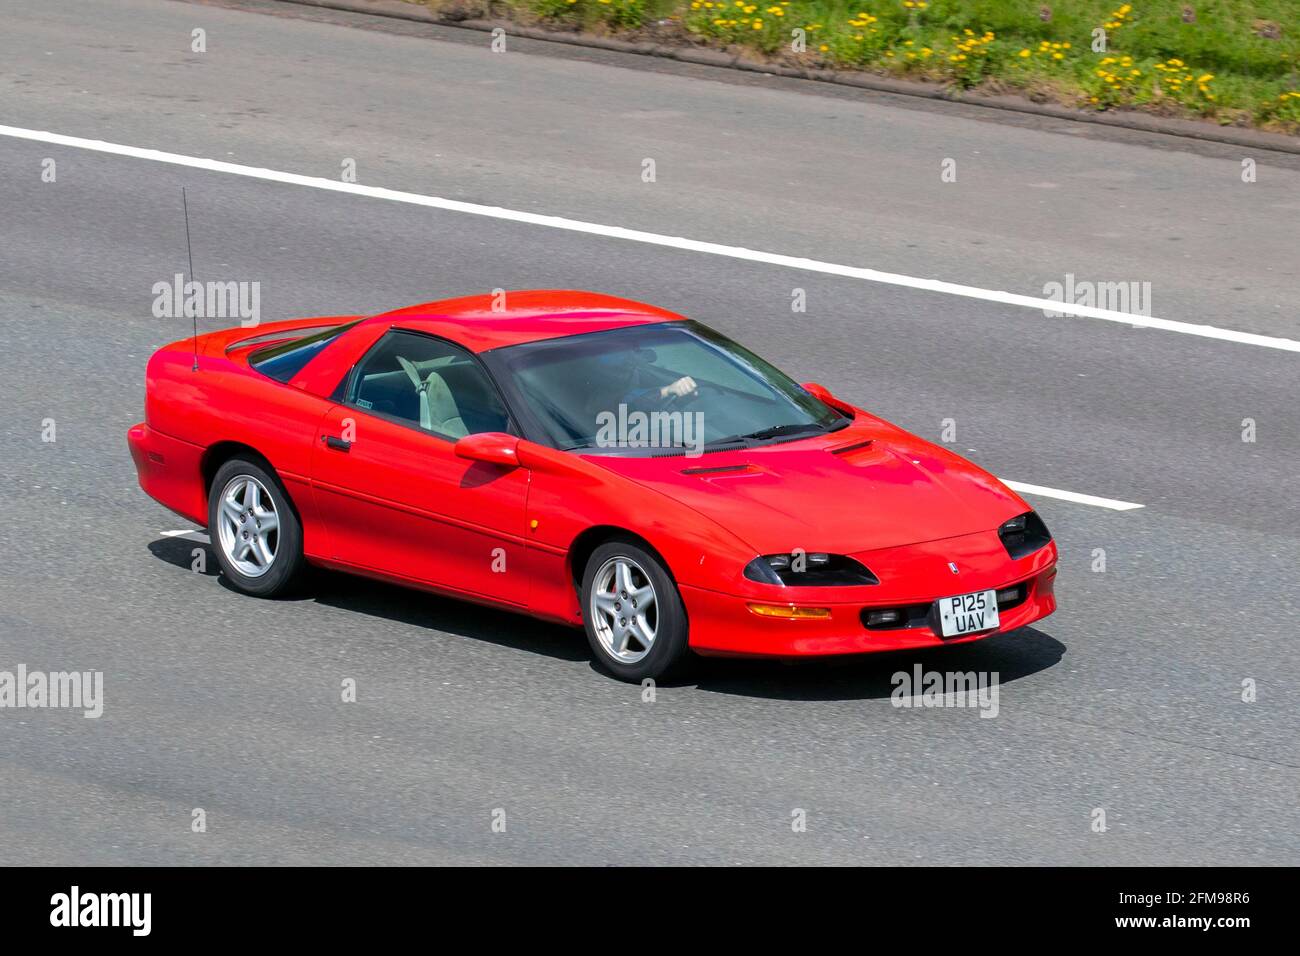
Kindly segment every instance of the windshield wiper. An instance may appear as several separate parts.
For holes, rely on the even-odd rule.
[[[755,441],[761,441],[778,437],[794,435],[821,433],[825,427],[815,423],[806,423],[802,424],[785,424],[773,426],[749,433],[729,436],[705,443],[705,449],[712,449],[718,446],[737,444],[748,446]]]
[[[823,432],[824,426],[816,423],[807,423],[803,424],[785,424],[773,426],[746,434],[745,438],[753,440],[763,440],[783,436],[818,433]]]
[[[733,435],[707,442],[702,446],[704,450],[714,450],[725,446],[736,445],[747,447],[749,443],[746,436],[738,435]]]
[[[703,450],[714,450],[729,446],[749,447],[752,442],[781,437],[832,432],[849,424],[848,419],[827,426],[815,423],[791,424],[776,425],[749,433],[727,436],[703,443]],[[594,440],[579,444],[565,447],[565,451],[588,450],[600,447]],[[693,447],[689,445],[679,443],[663,447],[672,449]]]

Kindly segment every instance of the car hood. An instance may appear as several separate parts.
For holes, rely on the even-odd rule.
[[[661,492],[722,525],[761,554],[788,552],[794,548],[847,554],[918,543],[996,529],[1002,522],[1029,509],[1023,501],[993,476],[960,457],[879,420],[861,418],[848,428],[816,438],[696,456],[638,457],[592,456],[588,459],[643,486]]]

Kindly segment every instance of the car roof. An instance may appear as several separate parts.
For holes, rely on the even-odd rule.
[[[682,320],[682,316],[650,305],[609,295],[577,290],[521,290],[461,297],[430,302],[376,315],[367,320],[448,338],[478,352],[534,341],[638,325]]]

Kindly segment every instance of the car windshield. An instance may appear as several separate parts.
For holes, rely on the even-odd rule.
[[[701,451],[747,446],[829,431],[847,424],[848,420],[753,353],[698,323],[688,321],[642,325],[505,347],[489,353],[500,377],[547,443],[560,450],[587,449],[636,454],[636,449]]]

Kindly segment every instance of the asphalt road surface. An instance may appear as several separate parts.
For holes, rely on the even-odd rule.
[[[1298,362],[1294,352],[982,300],[0,135],[0,669],[102,670],[105,713],[0,709],[0,863],[603,863],[1276,864],[1300,862]],[[187,334],[187,321],[152,317],[153,284],[186,269],[180,187],[188,189],[197,278],[259,281],[262,318],[377,311],[450,295],[529,287],[585,288],[646,300],[710,323],[785,367],[936,441],[950,418],[957,450],[1009,480],[1143,505],[1127,512],[1030,494],[1061,545],[1060,611],[1032,629],[940,652],[813,665],[708,660],[651,701],[592,669],[581,633],[400,589],[324,574],[297,600],[263,601],[236,595],[209,566],[196,574],[187,526],[138,490],[124,431],[142,417],[143,367],[153,348]],[[228,7],[161,0],[7,0],[0,35],[0,124],[335,180],[353,159],[359,183],[1040,297],[1048,281],[1150,282],[1153,316],[1294,340],[1300,337],[1300,158],[710,70],[516,42],[493,54],[486,35],[244,1]],[[999,711],[891,706],[892,675],[914,666],[1000,674]],[[206,30],[206,53],[190,52],[193,29]],[[1242,158],[1257,161],[1256,182],[1242,182]],[[356,681],[358,701],[341,702],[344,680]]]

